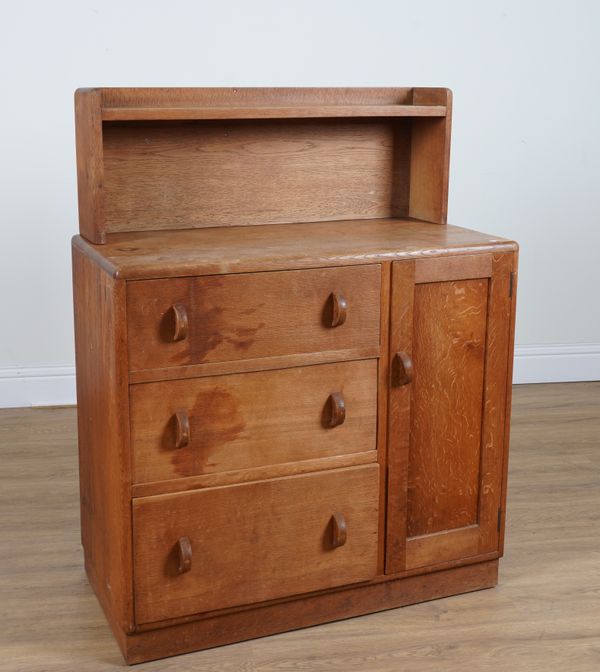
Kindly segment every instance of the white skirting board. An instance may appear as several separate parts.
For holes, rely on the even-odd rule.
[[[75,366],[63,366],[20,367],[0,369],[0,408],[43,406],[74,405],[76,401],[75,374]]]
[[[600,343],[584,344],[524,345],[515,347],[514,383],[544,383],[600,380]],[[41,367],[20,367],[0,369],[0,408],[39,406],[74,405],[76,400],[75,385],[75,370],[73,366],[45,366]]]
[[[600,380],[600,343],[584,344],[528,345],[515,346],[515,358],[513,380],[515,384],[531,383],[560,382],[595,381]]]

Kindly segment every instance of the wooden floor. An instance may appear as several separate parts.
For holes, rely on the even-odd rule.
[[[506,554],[500,566],[500,583],[497,588],[138,666],[135,670],[236,672],[269,671],[453,672],[506,671],[580,672],[600,670],[600,382],[515,387]],[[98,671],[124,669],[123,661],[84,574],[79,539],[75,409],[0,410],[0,671]]]

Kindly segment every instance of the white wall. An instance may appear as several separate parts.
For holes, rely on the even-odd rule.
[[[259,85],[338,86],[441,85],[453,88],[455,101],[449,213],[450,222],[519,240],[521,247],[516,377],[519,381],[600,378],[600,302],[597,297],[600,238],[600,204],[597,185],[600,138],[598,81],[600,4],[592,0],[429,1],[337,0],[295,1],[102,0],[7,3],[2,7],[1,75],[0,276],[2,323],[0,339],[0,406],[73,401],[73,348],[69,238],[77,229],[72,91],[79,86],[228,86]]]

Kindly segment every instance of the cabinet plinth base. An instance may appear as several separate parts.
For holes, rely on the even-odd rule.
[[[198,620],[127,635],[116,633],[126,661],[131,664],[187,653],[352,617],[491,587],[497,585],[498,559],[431,573],[354,586],[326,593],[303,597],[294,600],[272,604],[259,605],[253,608],[206,617]]]

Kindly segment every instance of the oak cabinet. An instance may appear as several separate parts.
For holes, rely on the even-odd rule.
[[[80,234],[72,239],[82,539],[87,574],[127,661],[134,663],[493,586],[503,546],[517,259],[516,243],[446,224],[451,97],[447,89],[89,89],[76,92]]]

